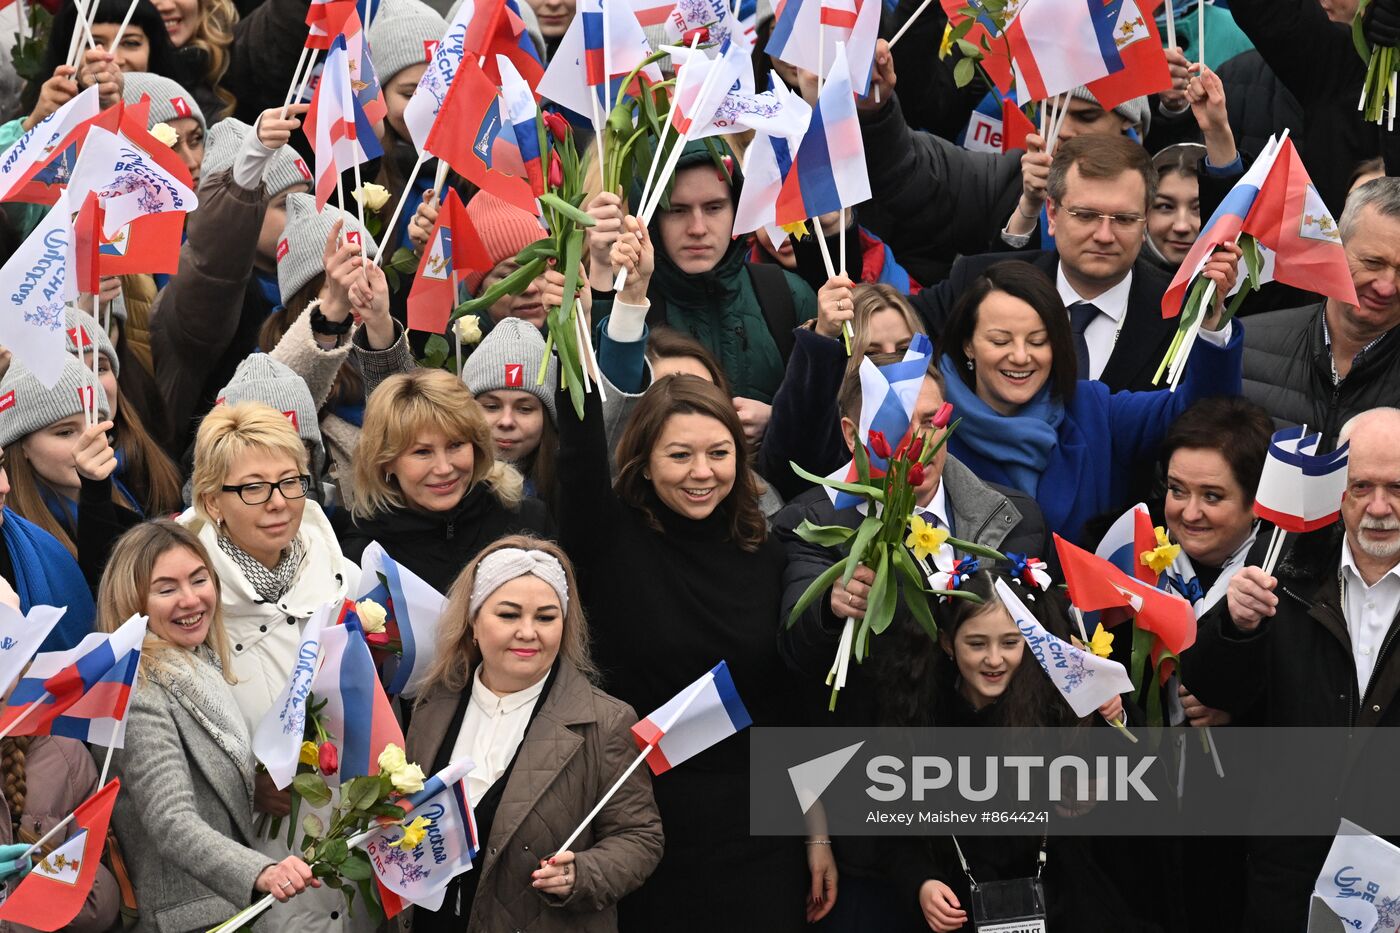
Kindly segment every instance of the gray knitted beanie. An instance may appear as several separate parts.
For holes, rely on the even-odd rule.
[[[93,377],[92,371],[71,358],[66,362],[61,375],[52,388],[45,388],[32,371],[17,360],[13,361],[0,386],[0,447],[8,447],[35,431],[72,416],[84,413],[87,389],[94,391],[100,418],[105,420],[109,412],[108,400],[102,387]]]
[[[291,421],[298,434],[312,449],[311,464],[313,477],[321,476],[325,457],[323,440],[319,428],[318,411],[305,380],[289,367],[265,353],[255,352],[246,357],[238,366],[230,382],[218,393],[216,404],[235,404],[246,401],[261,402],[280,412]]]
[[[97,320],[85,312],[70,306],[65,309],[65,349],[81,361],[81,356],[78,349],[80,339],[84,348],[90,347],[95,340],[99,353],[107,359],[114,376],[119,376],[119,363],[115,349],[106,333]]]
[[[214,125],[209,131],[207,138],[204,159],[201,165],[201,178],[210,178],[216,173],[230,169],[248,133],[253,132],[253,127],[233,117],[227,117]],[[270,199],[297,184],[312,185],[313,175],[307,164],[289,144],[275,150],[264,166],[262,179]]]
[[[557,421],[556,405],[552,387],[557,383],[557,361],[551,354],[543,385],[537,384],[537,375],[545,350],[545,340],[535,326],[520,318],[506,318],[496,324],[467,359],[463,368],[463,378],[473,395],[504,389],[524,391],[535,395],[545,407],[552,421]]]
[[[166,77],[148,72],[128,72],[123,74],[123,100],[127,105],[138,104],[144,94],[151,98],[148,128],[183,117],[195,118],[201,127],[207,129],[205,116],[193,95],[180,84]]]
[[[1150,128],[1151,116],[1151,109],[1147,97],[1136,97],[1111,108],[1113,112],[1126,119],[1136,128],[1141,136],[1145,137]],[[1086,86],[1082,85],[1069,92],[1072,97],[1102,106],[1094,94]]]
[[[290,301],[303,287],[324,270],[324,253],[326,241],[337,219],[344,218],[343,231],[357,231],[362,237],[365,255],[371,258],[377,256],[378,248],[374,240],[358,223],[352,200],[347,191],[347,210],[343,214],[329,202],[324,211],[317,212],[314,196],[295,191],[287,197],[287,221],[283,237],[277,248],[277,272],[280,293],[284,304]]]
[[[416,64],[427,64],[431,56],[431,51],[447,30],[447,21],[426,7],[423,11],[415,10],[393,15],[380,15],[373,20],[368,36],[374,62],[381,84],[386,85],[402,70]]]

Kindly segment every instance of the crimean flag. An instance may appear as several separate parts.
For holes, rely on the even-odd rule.
[[[376,541],[365,548],[361,561],[361,586],[370,588],[356,599],[373,599],[387,609],[385,640],[397,640],[402,648],[386,690],[389,695],[416,696],[435,657],[438,626],[446,605],[445,597],[410,570],[392,559]],[[369,635],[366,640],[372,648],[376,647],[376,635]]]
[[[0,907],[0,921],[47,932],[66,928],[80,912],[93,885],[106,841],[111,814],[121,782],[114,778],[81,804],[73,813],[74,828],[68,839],[39,861],[9,894]]]
[[[516,207],[538,215],[538,208],[529,183],[525,178],[507,174],[496,164],[495,147],[497,138],[502,135],[503,119],[497,88],[486,76],[471,56],[462,59],[425,143],[425,151],[445,161],[463,177]]]
[[[454,283],[461,280],[471,271],[489,271],[492,266],[490,256],[475,229],[468,221],[465,209],[454,189],[448,186],[433,231],[421,258],[407,302],[407,325],[409,329],[434,334],[444,334],[451,312],[457,302]]]
[[[721,662],[671,700],[632,727],[633,737],[640,749],[650,749],[646,760],[655,775],[662,774],[749,726],[752,721],[737,691],[725,661]]]
[[[378,772],[377,758],[388,744],[404,746],[404,739],[383,689],[363,633],[358,627],[335,625],[322,631],[322,666],[313,679],[311,689],[318,697],[327,701],[322,715],[331,735],[339,740],[340,766],[336,774],[329,777],[331,784]]]
[[[304,131],[313,144],[316,165],[315,176],[315,191],[317,210],[323,208],[336,188],[336,182],[341,173],[384,154],[362,105],[355,94],[350,71],[350,62],[345,36],[337,36],[333,42],[304,123]]]
[[[90,633],[73,649],[38,654],[0,711],[0,727],[13,735],[59,735],[109,747],[123,747],[125,718],[147,628],[147,617],[137,614],[112,633]]]
[[[1289,532],[1300,533],[1313,531],[1331,524],[1339,518],[1341,501],[1347,485],[1348,444],[1344,444],[1328,453],[1318,453],[1320,434],[1303,435],[1304,427],[1295,426],[1275,432],[1271,440],[1253,506],[1255,515]]]

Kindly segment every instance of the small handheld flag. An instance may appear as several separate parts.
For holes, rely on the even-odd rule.
[[[32,607],[25,615],[6,605],[0,604],[0,653],[0,695],[9,690],[36,652],[66,613],[67,609],[41,605]]]
[[[433,231],[421,258],[407,302],[407,325],[408,329],[441,335],[446,329],[451,312],[457,301],[456,282],[471,271],[489,271],[492,265],[490,256],[475,229],[468,221],[465,208],[455,190],[449,186],[446,190]]]
[[[69,196],[66,189],[38,225],[0,269],[0,292],[10,309],[0,316],[0,341],[48,388],[57,382],[68,360],[63,329],[65,304],[78,297],[77,266]]]
[[[295,775],[305,732],[307,706],[311,693],[311,685],[318,667],[323,629],[329,625],[337,607],[333,602],[319,607],[304,626],[289,680],[257,726],[252,741],[253,754],[265,767],[279,789],[287,788]]]
[[[1290,532],[1303,533],[1324,527],[1339,519],[1341,500],[1346,488],[1348,455],[1348,443],[1326,454],[1317,453],[1321,435],[1315,433],[1305,436],[1306,426],[1298,426],[1277,431],[1271,439],[1254,504],[1254,511],[1257,516]]]
[[[357,599],[372,599],[387,608],[386,631],[390,637],[396,636],[401,646],[400,655],[387,689],[389,695],[416,696],[435,657],[438,625],[446,605],[446,598],[414,573],[391,558],[376,541],[365,548],[361,561],[361,586],[367,589]]]
[[[12,144],[0,157],[0,201],[16,200],[42,204],[53,204],[61,188],[66,186],[77,158],[79,145],[101,113],[98,87],[91,86],[47,116]]]
[[[1116,9],[1111,20],[1109,11],[1101,0],[1024,0],[1004,31],[1011,53],[1017,104],[1053,97],[1122,70],[1124,64],[1112,34],[1116,23]]]
[[[634,739],[642,750],[650,749],[646,759],[654,774],[660,775],[750,725],[752,721],[738,694],[725,662],[721,662],[667,703],[653,712],[632,728]]]
[[[323,662],[310,687],[317,697],[327,701],[321,716],[329,732],[340,741],[340,766],[335,775],[328,776],[328,783],[342,782],[375,772],[378,757],[388,744],[404,745],[404,739],[382,687],[362,631],[351,626],[338,625],[323,629],[321,636]]]

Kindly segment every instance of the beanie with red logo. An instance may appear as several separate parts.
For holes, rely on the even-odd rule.
[[[205,116],[193,95],[179,83],[163,76],[148,72],[123,72],[123,101],[128,105],[136,105],[145,95],[150,98],[148,129],[160,123],[170,123],[179,118],[191,118],[197,121],[201,129],[208,130]]]
[[[322,476],[325,457],[323,441],[319,426],[317,408],[305,380],[289,367],[264,353],[254,352],[240,363],[231,380],[217,395],[215,403],[231,405],[246,401],[256,401],[268,405],[288,418],[309,449],[313,478]]]
[[[94,380],[91,370],[83,366],[75,359],[69,358],[53,387],[44,387],[34,373],[17,360],[13,361],[0,386],[0,447],[8,447],[36,431],[75,415],[81,415],[86,409],[86,404],[95,393],[99,418],[105,421],[109,412],[107,397],[101,385]]]
[[[557,382],[557,360],[550,354],[543,384],[536,384],[541,362],[545,355],[545,340],[536,326],[520,318],[506,318],[496,324],[467,359],[463,368],[463,379],[474,396],[498,390],[514,390],[527,392],[537,397],[545,407],[552,421],[557,421],[554,392]]]
[[[248,134],[256,132],[252,126],[229,116],[215,124],[208,133],[203,161],[201,167],[201,179],[206,180],[223,171],[231,170]],[[262,182],[269,200],[298,184],[304,185],[303,191],[311,190],[313,175],[305,160],[289,145],[271,151],[262,165]]]
[[[65,310],[65,350],[80,359],[79,346],[86,352],[95,342],[99,352],[107,361],[114,376],[119,376],[119,364],[116,351],[107,333],[93,317],[85,312],[69,306]]]
[[[369,45],[373,50],[374,62],[381,85],[387,86],[399,72],[415,65],[426,64],[430,57],[430,48],[444,36],[448,29],[448,24],[442,17],[424,5],[420,10],[416,4],[414,9],[390,15],[375,16],[368,34]]]

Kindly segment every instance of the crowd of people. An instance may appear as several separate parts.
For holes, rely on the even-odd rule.
[[[1171,89],[1105,109],[1086,86],[1063,95],[1064,124],[1053,142],[1033,133],[1008,152],[980,151],[965,131],[991,87],[954,78],[963,54],[938,3],[886,2],[874,58],[870,93],[856,101],[872,198],[774,246],[765,235],[734,235],[747,134],[687,144],[650,223],[636,217],[641,187],[592,191],[580,298],[597,352],[580,418],[546,335],[546,310],[573,300],[557,267],[475,315],[481,337],[444,361],[405,323],[413,272],[380,259],[426,248],[443,202],[432,157],[422,170],[403,112],[453,11],[446,0],[382,0],[367,33],[388,113],[376,128],[385,154],[364,173],[389,195],[366,219],[314,202],[305,102],[282,103],[306,36],[307,0],[95,0],[92,48],[62,63],[81,13],[67,0],[29,16],[48,31],[39,61],[0,49],[3,147],[93,85],[104,107],[150,99],[149,125],[165,124],[199,191],[174,274],[110,276],[66,313],[68,361],[53,386],[0,350],[0,595],[15,608],[67,607],[42,650],[66,649],[141,612],[150,620],[124,743],[111,762],[122,782],[106,857],[72,930],[207,931],[265,894],[284,902],[258,921],[263,929],[337,932],[370,923],[269,825],[291,813],[290,797],[254,759],[251,736],[291,677],[303,628],[320,607],[356,595],[362,556],[372,543],[446,596],[434,662],[416,698],[397,701],[408,756],[430,774],[464,756],[482,852],[436,910],[410,908],[402,929],[491,931],[949,931],[975,928],[971,883],[1043,875],[1050,930],[1301,931],[1329,839],[1189,839],[768,837],[750,833],[750,739],[736,734],[655,779],[636,769],[566,852],[555,851],[636,756],[631,727],[723,659],[755,726],[1096,726],[1146,715],[1128,695],[1080,720],[1033,659],[995,588],[1014,568],[984,559],[959,585],[980,599],[931,602],[936,641],[901,607],[829,712],[825,679],[847,620],[864,618],[877,574],[863,565],[786,624],[803,594],[843,553],[798,534],[802,524],[856,528],[864,517],[803,478],[841,470],[862,438],[862,360],[888,367],[925,335],[933,344],[910,428],[930,437],[949,402],[959,422],[915,489],[921,519],[972,543],[1044,562],[1051,585],[1031,606],[1044,628],[1069,640],[1074,632],[1052,536],[1090,549],[1139,500],[1180,550],[1166,577],[1199,620],[1167,703],[1173,721],[1193,727],[1400,725],[1400,446],[1400,147],[1393,127],[1364,122],[1355,105],[1367,75],[1351,35],[1358,0],[1176,0]],[[1287,129],[1342,239],[1357,304],[1271,283],[1224,312],[1245,274],[1238,246],[1221,245],[1200,272],[1217,287],[1175,390],[1154,377],[1178,330],[1161,300],[1204,225],[1274,135]],[[1261,569],[1273,528],[1252,511],[1273,431],[1299,423],[1350,453],[1340,523],[1289,539],[1276,569]],[[12,858],[97,789],[95,758],[73,738],[9,736],[0,741],[0,856]],[[447,172],[493,265],[462,277],[464,299],[511,275],[518,251],[546,236],[537,218]],[[554,54],[576,11],[574,0],[531,0],[519,10],[541,60]],[[815,100],[815,76],[762,54],[774,10],[758,2],[755,71]],[[1400,0],[1369,0],[1358,28],[1376,46],[1400,45]],[[44,216],[37,205],[6,203],[0,216],[0,262]]]

